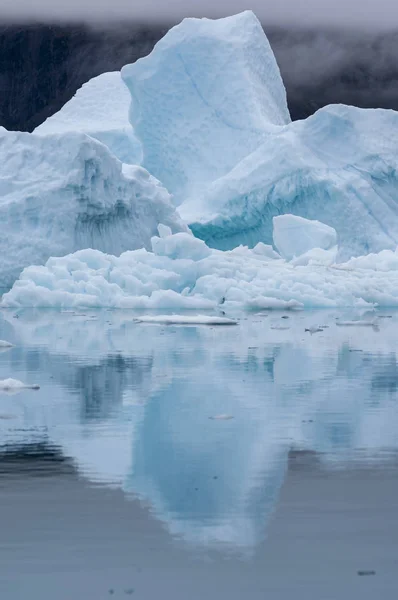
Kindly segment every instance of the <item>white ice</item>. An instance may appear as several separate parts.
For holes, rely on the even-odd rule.
[[[207,315],[181,315],[175,314],[173,315],[147,315],[141,316],[136,319],[138,322],[170,325],[174,324],[181,325],[236,325],[237,321],[229,318]]]
[[[74,97],[57,112],[36,128],[35,133],[42,135],[57,133],[79,132],[88,134],[106,145],[115,156],[125,163],[140,164],[142,159],[142,150],[141,145],[134,133],[128,118],[130,101],[130,94],[121,77],[120,72],[109,72],[100,75],[90,80],[78,89]]]
[[[290,213],[310,219],[317,219],[337,230],[341,260],[386,248],[394,250],[398,243],[398,207],[396,190],[398,186],[398,137],[390,133],[398,129],[398,113],[390,110],[366,110],[340,105],[325,107],[306,120],[291,123],[288,113],[284,86],[270,46],[255,16],[248,11],[235,16],[214,21],[203,19],[186,19],[163,38],[149,56],[122,69],[122,75],[130,90],[132,98],[130,120],[143,145],[144,165],[174,194],[182,216],[190,225],[195,235],[217,249],[230,249],[240,244],[253,246],[258,242],[270,244],[272,240],[272,216]]]
[[[126,90],[117,73],[106,74],[87,83],[67,106],[40,128],[40,135],[0,131],[0,220],[3,234],[0,238],[0,287],[9,287],[25,265],[39,265],[25,271],[3,302],[29,306],[102,306],[163,309],[212,309],[219,304],[248,309],[379,304],[385,306],[397,305],[396,283],[398,231],[398,138],[390,133],[398,128],[398,112],[382,110],[365,110],[339,105],[326,107],[304,121],[290,122],[283,83],[273,54],[257,18],[249,11],[222,20],[186,19],[163,38],[149,56],[123,69],[122,75],[131,95],[130,119],[144,149],[143,164],[162,180],[162,184],[141,167],[121,163],[106,145],[83,133],[70,133],[72,127],[94,135],[96,131],[132,131],[126,117]],[[173,193],[180,212],[196,236],[189,235],[186,225],[171,205],[171,197],[163,184]],[[272,249],[274,216],[275,222],[274,241],[281,254]],[[57,129],[63,133],[44,134]]]
[[[13,347],[13,344],[5,340],[0,340],[0,349],[5,349]]]
[[[40,386],[36,384],[30,385],[25,384],[18,380],[12,378],[8,378],[0,381],[0,391],[11,395],[27,389],[36,390],[40,389]]]
[[[142,247],[150,247],[150,238],[156,233],[158,224],[162,221],[175,232],[188,230],[171,205],[169,193],[142,167],[122,164],[103,144],[81,133],[69,133],[40,136],[28,133],[10,132],[0,128],[0,288],[11,286],[24,267],[33,264],[42,265],[49,257],[63,255],[86,247],[96,248],[116,255],[126,250]]]
[[[26,268],[11,290],[3,296],[2,306],[25,307],[59,307],[63,308],[88,307],[102,307],[146,309],[200,310],[222,308],[224,312],[230,310],[294,309],[320,307],[349,307],[398,306],[398,251],[385,250],[381,253],[354,259],[342,264],[326,266],[312,262],[302,265],[279,258],[273,258],[242,246],[230,251],[221,251],[208,248],[202,241],[187,233],[168,234],[161,228],[163,237],[152,237],[152,251],[141,249],[124,253],[119,258],[89,248],[61,258],[50,258],[44,266]]]
[[[305,254],[314,249],[330,250],[337,245],[337,235],[334,229],[316,220],[309,220],[289,214],[284,214],[273,218],[273,242],[279,253],[285,259],[290,260]]]
[[[343,106],[327,106],[304,121],[298,121],[269,134],[267,140],[260,147],[237,164],[229,173],[215,181],[200,194],[186,200],[180,207],[180,213],[190,224],[193,232],[215,248],[230,248],[240,243],[253,245],[259,241],[270,243],[272,239],[272,217],[285,213],[292,213],[305,218],[319,220],[335,229],[338,236],[341,260],[385,249],[395,249],[398,242],[398,207],[396,192],[398,185],[398,138],[390,133],[398,128],[398,112],[384,110],[366,110]]]
[[[268,131],[290,122],[285,91],[275,58],[260,23],[250,10],[234,16],[216,20],[189,18],[170,30],[155,47],[151,54],[122,69],[122,76],[131,92],[132,99],[130,119],[134,129],[143,146],[143,165],[174,194],[178,203],[202,189],[212,181],[229,172],[235,165],[263,142]]]

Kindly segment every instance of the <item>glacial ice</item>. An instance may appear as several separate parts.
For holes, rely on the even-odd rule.
[[[349,307],[398,306],[398,251],[385,250],[380,253],[352,259],[345,263],[328,265],[314,260],[298,265],[280,258],[272,258],[243,246],[230,251],[220,251],[207,247],[203,241],[183,232],[167,235],[165,229],[161,228],[163,237],[153,236],[152,251],[142,249],[126,252],[117,257],[90,249],[82,250],[64,257],[49,259],[45,266],[32,266],[25,269],[10,291],[3,296],[1,307],[34,307],[89,308],[102,307],[138,309],[211,310],[222,308],[223,312],[236,310],[295,309],[321,307]]]
[[[209,315],[144,315],[136,318],[137,322],[146,323],[169,325],[215,325],[217,326],[234,325],[238,324],[236,320],[224,317],[220,317]]]
[[[196,195],[206,185],[229,172],[241,160],[257,148],[265,140],[267,132],[290,122],[285,90],[275,58],[260,23],[250,10],[231,17],[215,20],[189,18],[170,30],[157,44],[151,54],[122,69],[121,74],[131,93],[132,99],[130,119],[134,129],[143,146],[143,165],[175,195],[178,204],[188,196]]]
[[[289,212],[308,219],[317,219],[336,229],[339,239],[339,260],[388,248],[394,251],[398,241],[398,207],[396,191],[398,184],[398,138],[390,133],[398,128],[398,113],[387,110],[366,110],[340,105],[326,107],[304,121],[290,123],[283,83],[270,46],[255,16],[248,11],[239,15],[214,21],[203,19],[186,19],[163,38],[149,56],[122,69],[122,76],[130,90],[132,98],[130,120],[143,146],[144,164],[174,195],[182,217],[189,223],[193,233],[215,249],[231,249],[240,244],[253,246],[260,241],[267,244],[272,243],[272,217]]]
[[[316,220],[309,220],[289,214],[284,214],[273,218],[273,242],[279,253],[285,259],[290,260],[305,254],[312,250],[317,249],[330,250],[337,245],[337,235],[334,229]]]
[[[14,346],[13,345],[13,344],[5,340],[0,340],[0,349],[8,349]]]
[[[189,222],[194,234],[202,238],[210,245],[221,249],[230,248],[241,243],[253,245],[259,241],[272,242],[272,218],[279,214],[290,213],[309,219],[317,219],[337,230],[340,251],[338,259],[345,260],[352,256],[381,251],[386,248],[394,250],[398,242],[398,205],[396,191],[398,187],[398,138],[390,133],[398,128],[398,112],[384,110],[364,110],[353,107],[335,105],[326,107],[304,121],[295,122],[270,134],[264,144],[237,164],[229,173],[215,181],[198,197],[188,199],[180,208],[180,215]]]
[[[140,166],[124,165],[110,153],[104,145],[84,134],[78,133],[69,133],[40,136],[34,134],[10,132],[0,128],[0,221],[2,234],[0,238],[0,287],[10,287],[25,266],[44,263],[49,257],[64,255],[82,248],[96,248],[116,255],[126,250],[150,246],[150,238],[156,233],[159,222],[165,223],[175,232],[188,230],[171,205],[169,193]]]
[[[187,19],[169,31],[149,56],[117,73],[108,73],[89,81],[61,111],[46,121],[34,134],[0,132],[0,217],[3,229],[0,287],[10,287],[25,266],[35,264],[26,270],[3,300],[3,306],[99,307],[212,310],[220,306],[251,310],[337,306],[398,305],[397,273],[398,251],[398,138],[390,133],[398,129],[398,112],[383,110],[365,110],[339,105],[326,107],[304,121],[290,122],[285,91],[273,53],[256,17],[248,11],[220,20]],[[133,148],[128,145],[134,129],[142,144],[144,168],[132,165]],[[129,122],[126,108],[131,95]],[[179,212],[172,207],[170,191]]]
[[[15,379],[11,378],[6,378],[8,379],[0,380],[0,392],[3,392],[12,395],[24,390],[39,390],[40,386],[36,384],[31,385],[27,384]]]
[[[105,144],[116,157],[124,163],[133,164],[140,164],[142,160],[142,150],[141,145],[134,133],[128,118],[131,97],[128,90],[121,77],[120,72],[108,72],[91,79],[78,90],[73,98],[62,107],[60,111],[51,116],[34,130],[37,135],[58,134],[76,132],[85,133]]]

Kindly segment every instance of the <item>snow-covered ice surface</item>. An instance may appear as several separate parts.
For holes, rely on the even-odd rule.
[[[126,250],[142,247],[149,247],[150,239],[156,232],[159,222],[168,225],[174,232],[187,230],[171,204],[168,192],[140,166],[124,165],[110,153],[108,149],[97,141],[81,133],[69,133],[41,136],[26,133],[10,132],[0,128],[0,287],[10,287],[23,268],[33,264],[42,265],[49,257],[67,254],[81,248],[96,248],[116,255]]]
[[[177,203],[198,192],[211,182],[227,173],[242,159],[257,148],[265,138],[267,132],[290,121],[285,91],[275,58],[260,23],[252,12],[247,11],[238,15],[218,20],[200,19],[186,19],[179,25],[171,29],[155,47],[151,54],[122,69],[122,76],[131,92],[132,99],[130,119],[134,129],[143,146],[143,165],[175,195]]]
[[[29,444],[46,444],[71,459],[81,475],[90,481],[118,488],[142,500],[149,511],[178,540],[201,547],[250,551],[264,538],[269,517],[275,509],[292,455],[312,456],[323,469],[347,469],[362,462],[380,469],[387,460],[395,461],[398,448],[398,414],[396,401],[398,313],[331,311],[251,315],[240,320],[239,327],[146,327],[135,321],[135,315],[124,311],[90,311],[83,313],[48,311],[1,311],[0,334],[16,344],[10,352],[0,355],[0,380],[12,375],[22,381],[41,383],[39,392],[21,391],[16,398],[0,397],[0,449],[29,449]],[[336,321],[369,321],[379,316],[380,328],[336,327]],[[304,332],[318,324],[323,330],[313,335]],[[288,329],[276,328],[282,322]]]
[[[61,134],[71,132],[79,132],[88,134],[106,145],[115,156],[124,163],[135,164],[140,164],[142,159],[142,150],[140,142],[135,136],[128,117],[131,97],[128,90],[121,77],[120,72],[108,72],[91,79],[78,90],[73,98],[62,107],[60,111],[50,117],[34,130],[36,134],[43,135],[56,133]]]
[[[290,262],[280,258],[270,258],[269,248],[260,244],[252,250],[242,246],[230,251],[220,251],[209,248],[203,241],[183,232],[172,235],[167,227],[160,227],[161,237],[152,237],[152,251],[141,249],[123,253],[119,258],[89,248],[61,258],[50,258],[44,266],[32,266],[25,269],[10,291],[3,296],[1,307],[46,307],[59,308],[82,307],[103,307],[141,309],[203,310],[207,309],[238,310],[295,309],[321,307],[345,307],[398,306],[398,251],[385,250],[380,253],[351,259],[345,263],[331,265],[316,261],[317,254],[306,253],[302,264],[296,259]]]

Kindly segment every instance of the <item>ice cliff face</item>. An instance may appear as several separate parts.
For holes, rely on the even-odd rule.
[[[60,256],[82,248],[97,248],[117,255],[126,250],[141,247],[148,247],[151,237],[156,233],[159,222],[167,224],[176,232],[187,230],[170,204],[168,192],[141,167],[125,166],[111,154],[105,146],[84,134],[66,133],[59,135],[38,136],[33,134],[10,132],[0,128],[0,217],[1,229],[0,246],[1,252],[0,287],[11,286],[24,267],[34,264],[43,264],[51,256]]]

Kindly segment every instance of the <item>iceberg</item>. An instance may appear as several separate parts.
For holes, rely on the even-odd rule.
[[[158,224],[164,222],[173,232],[188,231],[171,204],[168,192],[151,176],[142,167],[122,164],[104,145],[82,133],[69,133],[40,136],[34,134],[10,132],[0,128],[0,218],[2,234],[0,240],[0,287],[10,288],[24,267],[34,264],[43,264],[50,256],[61,256],[82,248],[94,248],[117,255],[127,250],[142,247],[150,247],[150,239],[156,233]]]
[[[267,254],[241,246],[229,251],[221,251],[207,247],[204,242],[187,233],[167,234],[167,228],[160,227],[162,237],[154,236],[151,241],[152,251],[141,249],[125,252],[118,257],[103,253],[98,250],[87,249],[59,258],[50,258],[44,266],[32,266],[25,269],[10,291],[4,295],[0,307],[100,308],[161,309],[181,310],[188,309],[233,311],[274,309],[278,310],[323,307],[351,307],[398,306],[398,251],[385,250],[380,253],[357,258],[340,264],[317,263],[314,258],[301,264],[279,258],[270,258]]]
[[[242,243],[251,247],[260,242],[272,244],[272,217],[287,213],[322,222],[336,229],[339,239],[339,260],[385,249],[395,250],[398,242],[398,210],[396,190],[398,186],[398,138],[390,133],[398,128],[398,113],[388,110],[366,110],[340,105],[328,106],[304,121],[290,122],[285,90],[273,53],[259,23],[253,13],[248,11],[232,17],[217,20],[187,19],[167,33],[149,56],[123,68],[121,74],[131,93],[130,121],[143,146],[143,165],[163,183],[173,195],[183,217],[196,235],[213,248],[231,249]]]
[[[387,248],[394,250],[398,242],[398,207],[396,191],[398,187],[398,139],[390,133],[398,128],[398,113],[386,110],[366,110],[345,106],[328,106],[304,121],[296,122],[270,135],[265,143],[235,166],[230,172],[210,185],[200,197],[188,199],[180,208],[180,213],[190,224],[192,231],[213,247],[228,249],[242,243],[254,246],[258,241],[272,243],[272,217],[288,212],[309,219],[317,219],[334,228],[338,234],[341,260]]]
[[[141,145],[134,133],[128,118],[130,101],[130,94],[121,77],[120,72],[108,72],[91,79],[80,88],[72,99],[63,106],[61,110],[50,117],[34,130],[37,135],[57,134],[75,132],[85,133],[105,144],[116,157],[124,163],[133,164],[140,164],[142,159],[142,150]]]
[[[396,306],[398,294],[394,291],[398,240],[398,139],[390,133],[398,128],[398,113],[386,110],[363,110],[342,105],[328,106],[306,120],[292,123],[288,113],[286,94],[275,58],[258,20],[250,10],[222,20],[186,19],[167,33],[149,56],[123,68],[122,73],[107,73],[88,82],[67,105],[32,134],[0,132],[0,215],[3,228],[0,287],[9,287],[29,264],[2,303],[10,306],[98,307],[213,310],[221,305],[249,310],[370,305]],[[142,167],[131,164],[135,150],[128,140],[136,135],[142,147]]]
[[[285,90],[273,52],[258,20],[250,10],[234,16],[217,20],[189,18],[170,30],[157,44],[151,54],[122,69],[121,74],[131,93],[130,121],[143,146],[143,166],[162,182],[174,196],[177,204],[200,191],[211,182],[226,174],[265,140],[268,131],[290,122]]]

